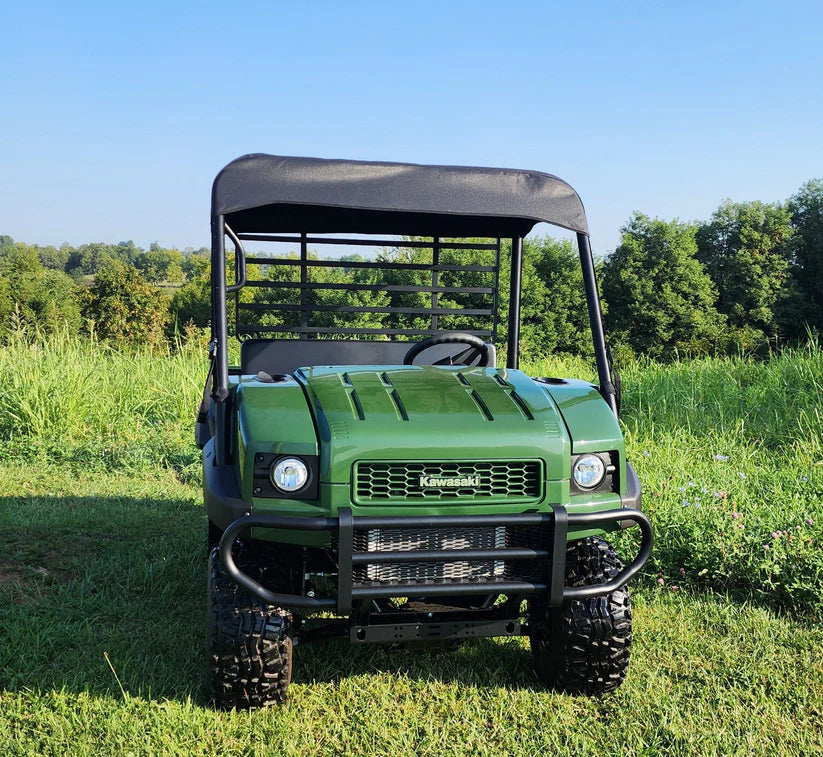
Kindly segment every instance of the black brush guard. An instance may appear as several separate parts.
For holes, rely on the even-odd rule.
[[[548,597],[550,606],[561,606],[563,602],[604,595],[622,586],[640,570],[650,555],[653,543],[653,532],[648,518],[642,511],[630,508],[570,514],[562,507],[554,507],[551,513],[532,513],[489,515],[421,516],[353,516],[350,509],[341,507],[336,518],[315,518],[262,514],[239,517],[225,531],[218,546],[221,563],[231,580],[265,602],[276,606],[313,610],[335,610],[341,614],[350,614],[354,602],[391,597],[425,597],[499,594],[527,596],[541,594]],[[316,597],[272,592],[239,569],[232,554],[233,543],[251,527],[318,532],[325,531],[337,536],[338,584],[336,597]],[[449,529],[478,527],[544,527],[549,535],[543,548],[503,548],[420,550],[381,552],[355,551],[354,532],[375,529]],[[547,557],[545,575],[534,581],[479,580],[464,581],[442,580],[436,583],[394,582],[390,585],[357,585],[353,577],[353,567],[370,564],[429,562],[451,562],[475,560],[538,560]],[[640,527],[642,536],[640,549],[635,559],[616,576],[604,583],[570,587],[565,586],[565,555],[569,528],[582,529],[624,525],[627,520]]]

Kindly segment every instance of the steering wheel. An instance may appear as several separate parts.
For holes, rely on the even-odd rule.
[[[478,368],[488,366],[490,355],[490,346],[478,336],[462,332],[447,332],[429,337],[414,345],[408,350],[403,360],[403,365],[413,365],[416,357],[425,350],[440,344],[463,344],[468,346],[467,350],[441,359],[432,364],[436,365],[444,365],[465,364],[479,356]]]

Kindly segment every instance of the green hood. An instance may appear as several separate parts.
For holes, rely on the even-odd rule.
[[[338,366],[300,369],[294,376],[305,388],[319,436],[321,480],[328,483],[348,483],[352,464],[359,460],[447,461],[452,460],[544,460],[547,480],[567,479],[571,444],[562,417],[550,395],[521,371],[486,368],[411,366],[349,368]]]

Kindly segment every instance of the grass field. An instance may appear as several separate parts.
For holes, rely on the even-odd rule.
[[[297,647],[289,705],[257,713],[217,713],[208,706],[204,691],[205,519],[200,498],[197,449],[191,440],[192,419],[205,369],[201,354],[190,351],[155,357],[140,352],[127,356],[93,345],[57,340],[41,348],[17,341],[0,353],[0,568],[0,755],[249,755],[270,754],[433,755],[584,754],[648,755],[823,754],[823,563],[820,546],[823,517],[823,445],[820,404],[823,393],[823,359],[815,349],[786,354],[760,364],[739,360],[706,360],[669,366],[634,365],[625,370],[624,428],[658,538],[652,565],[633,586],[635,641],[629,675],[619,692],[601,699],[569,698],[544,689],[534,676],[526,642],[477,640],[452,653],[398,652],[337,644]],[[580,372],[563,362],[530,367],[540,375]]]

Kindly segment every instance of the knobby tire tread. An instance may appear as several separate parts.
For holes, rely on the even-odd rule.
[[[564,603],[563,607],[547,609],[544,603],[533,602],[531,606],[531,644],[538,676],[554,687],[571,694],[600,695],[613,691],[624,681],[629,662],[632,634],[631,606],[628,589],[624,586],[603,596]],[[611,546],[602,539],[592,537],[568,544],[566,558],[566,585],[577,586],[605,583],[621,570],[622,564]]]
[[[285,702],[292,671],[291,613],[284,609],[268,605],[237,586],[224,574],[216,550],[212,550],[209,561],[209,616],[208,631],[209,659],[208,684],[209,694],[219,709],[257,709]]]

